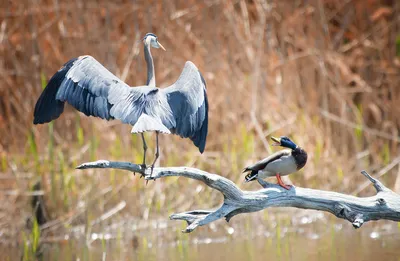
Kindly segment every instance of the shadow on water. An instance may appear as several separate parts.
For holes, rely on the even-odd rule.
[[[65,235],[64,240],[48,238],[44,239],[35,257],[29,256],[24,257],[23,250],[18,248],[0,247],[0,254],[3,260],[82,260],[147,260],[227,260],[232,261],[247,260],[251,261],[264,260],[364,260],[400,260],[400,252],[399,248],[400,236],[398,224],[391,222],[368,223],[358,230],[353,229],[349,223],[339,221],[333,217],[317,212],[302,212],[301,216],[297,212],[288,211],[278,215],[267,215],[262,218],[258,216],[242,216],[228,224],[223,222],[200,228],[191,234],[183,234],[179,231],[185,227],[174,221],[163,221],[155,222],[147,227],[139,229],[134,221],[125,221],[102,229],[103,233],[93,233],[88,237],[77,235]]]

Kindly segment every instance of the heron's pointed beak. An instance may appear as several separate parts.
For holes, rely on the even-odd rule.
[[[280,138],[278,138],[271,136],[271,138],[275,143],[272,144],[272,146],[280,146],[281,145],[281,141]]]
[[[160,42],[157,42],[158,44],[161,48],[161,50],[162,48],[165,52],[166,50]]]

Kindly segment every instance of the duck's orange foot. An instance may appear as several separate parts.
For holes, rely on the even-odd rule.
[[[287,190],[291,190],[289,189],[293,186],[285,184],[284,184],[282,180],[281,181],[281,177],[279,173],[277,173],[276,176],[278,183],[280,186]]]
[[[290,190],[292,186],[287,184],[279,184],[279,185],[287,190]]]

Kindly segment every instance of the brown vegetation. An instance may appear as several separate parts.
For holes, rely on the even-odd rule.
[[[178,194],[191,194],[196,183],[187,188],[179,186],[180,180],[162,181],[146,187],[136,178],[117,176],[112,172],[78,173],[70,168],[86,159],[103,158],[114,159],[137,160],[141,158],[141,141],[130,134],[129,126],[86,117],[69,108],[52,126],[32,126],[32,111],[44,84],[58,68],[70,58],[85,54],[92,55],[123,80],[132,86],[144,84],[146,76],[141,39],[147,31],[155,33],[168,52],[154,50],[157,82],[160,87],[170,84],[178,77],[186,60],[191,60],[197,65],[207,81],[210,110],[208,143],[204,155],[200,155],[190,141],[168,136],[161,139],[162,153],[160,165],[191,165],[228,176],[238,182],[242,181],[241,168],[250,162],[265,156],[272,151],[266,140],[270,134],[290,136],[309,152],[310,160],[302,173],[292,175],[293,182],[314,187],[352,191],[357,188],[358,171],[363,167],[373,172],[388,164],[397,165],[400,122],[400,90],[397,85],[400,81],[400,3],[396,1],[361,0],[263,1],[77,1],[71,2],[39,0],[35,1],[6,1],[0,4],[0,169],[4,176],[0,184],[1,188],[9,192],[24,191],[34,184],[36,176],[41,178],[52,218],[66,219],[79,216],[77,202],[87,199],[87,208],[93,211],[93,216],[116,204],[123,198],[133,198],[133,203],[125,208],[128,213],[143,217],[150,207],[168,206],[164,211],[194,202],[187,202]],[[8,202],[22,202],[20,196],[4,194],[0,196]],[[11,218],[22,212],[21,205],[13,205]],[[387,175],[386,184],[395,184],[397,175]],[[104,191],[110,184],[115,189]]]

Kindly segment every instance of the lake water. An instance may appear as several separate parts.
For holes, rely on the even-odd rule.
[[[227,223],[223,221],[215,222],[209,226],[201,227],[189,234],[184,234],[179,231],[184,228],[184,222],[162,220],[146,223],[132,219],[119,220],[101,227],[94,227],[90,233],[81,227],[71,228],[68,234],[53,236],[47,236],[42,240],[41,253],[35,260],[78,260],[82,261],[89,260],[191,260],[196,261],[227,260],[231,261],[254,260],[305,260],[309,261],[324,260],[345,260],[360,261],[371,260],[400,261],[400,227],[396,222],[382,221],[365,223],[362,228],[355,230],[350,223],[338,219],[328,214],[314,211],[290,210],[277,213],[273,211],[256,214],[238,216]],[[2,260],[23,260],[23,247],[1,247]]]

